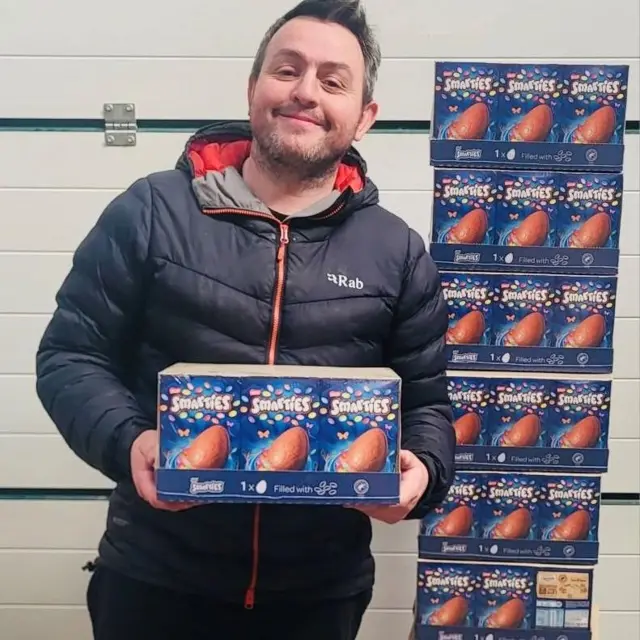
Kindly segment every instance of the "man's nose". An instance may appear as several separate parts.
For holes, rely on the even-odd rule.
[[[317,76],[312,72],[308,72],[301,75],[295,86],[293,93],[293,97],[302,104],[307,105],[315,105],[318,101],[318,92],[319,90]]]

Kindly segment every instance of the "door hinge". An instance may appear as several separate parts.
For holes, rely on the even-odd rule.
[[[103,109],[105,128],[105,142],[107,146],[135,146],[137,139],[137,126],[135,114],[135,105],[132,103],[105,103]]]

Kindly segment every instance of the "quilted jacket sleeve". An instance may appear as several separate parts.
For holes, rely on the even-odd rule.
[[[453,480],[455,442],[451,404],[448,397],[444,348],[448,319],[447,306],[442,292],[439,273],[420,236],[411,229],[403,290],[398,304],[395,327],[389,345],[389,364],[402,379],[402,447],[415,453],[423,462],[429,471],[430,481],[427,489],[416,508],[408,515],[407,519],[420,519],[444,498]]]
[[[148,182],[141,179],[110,203],[75,252],[71,269],[56,296],[57,307],[42,337],[36,356],[37,392],[41,402],[67,444],[82,460],[116,482],[130,477],[129,450],[133,441],[143,430],[154,427],[142,413],[135,399],[125,385],[125,355],[138,318],[150,232],[152,200]]]

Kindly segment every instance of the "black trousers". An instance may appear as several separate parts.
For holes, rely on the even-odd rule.
[[[365,611],[371,600],[371,591],[366,592],[349,599],[332,601],[319,601],[308,604],[277,604],[261,605],[258,601],[251,611],[240,605],[231,605],[188,594],[176,592],[131,579],[101,565],[93,571],[87,593],[87,602],[95,640],[173,640],[180,638],[191,640],[355,640]]]

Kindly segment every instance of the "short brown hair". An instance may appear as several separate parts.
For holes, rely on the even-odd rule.
[[[260,74],[265,58],[267,46],[277,31],[285,24],[294,18],[303,17],[309,17],[328,22],[332,22],[340,25],[347,29],[357,38],[363,54],[365,66],[364,91],[364,102],[367,103],[372,100],[381,59],[380,48],[372,30],[367,21],[365,11],[361,4],[360,0],[304,0],[273,23],[264,36],[260,44],[254,60],[251,72],[251,78],[255,80]]]

